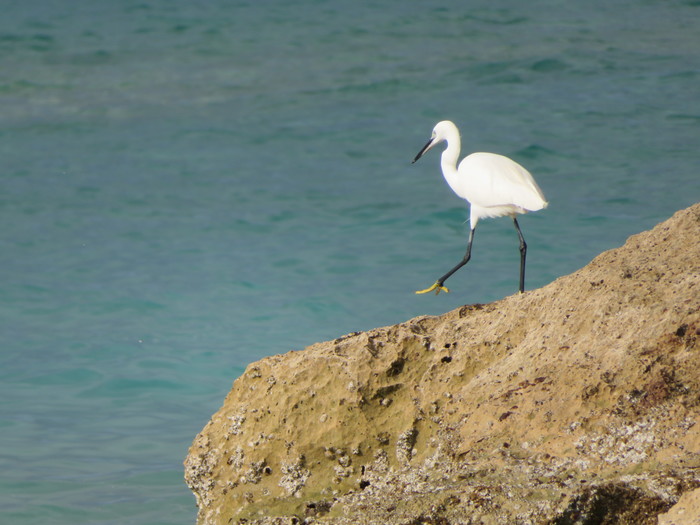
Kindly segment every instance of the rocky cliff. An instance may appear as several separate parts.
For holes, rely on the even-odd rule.
[[[679,212],[650,231],[632,236],[624,246],[601,254],[587,266],[540,289],[489,304],[471,304],[437,317],[419,317],[398,325],[353,334],[251,364],[237,380],[223,405],[194,441],[185,463],[185,478],[199,505],[198,524],[277,523],[444,525],[469,524],[663,524],[698,523],[700,488],[700,204]]]

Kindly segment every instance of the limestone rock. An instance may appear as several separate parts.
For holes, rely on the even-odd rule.
[[[658,521],[658,525],[700,525],[700,488],[684,493],[676,504],[667,512],[659,516]]]
[[[236,381],[224,404],[193,442],[185,463],[185,479],[197,498],[199,524],[436,524],[653,524],[688,492],[700,485],[700,203],[680,212],[651,230],[631,237],[624,246],[601,254],[587,266],[540,289],[484,305],[468,305],[436,317],[421,317],[393,326],[348,335],[295,352],[269,357],[250,365]]]

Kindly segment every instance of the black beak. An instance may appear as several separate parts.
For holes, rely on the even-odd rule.
[[[431,138],[420,151],[415,157],[412,163],[414,163],[421,158],[421,157],[427,150],[431,145],[433,143],[433,139]]]

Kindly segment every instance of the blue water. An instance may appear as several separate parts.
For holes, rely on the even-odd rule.
[[[480,222],[470,265],[448,280],[451,295],[415,296],[460,259],[465,248],[467,208],[441,180],[438,153],[431,152],[414,166],[410,163],[438,120],[450,118],[461,127],[465,151],[494,151],[511,156],[531,169],[551,204],[547,210],[523,217],[520,222],[529,245],[527,288],[541,287],[700,199],[700,3],[696,1],[543,2],[491,1],[431,3],[393,0],[369,7],[350,1],[242,2],[175,0],[84,0],[31,2],[4,0],[0,28],[0,436],[0,510],[2,524],[193,524],[196,513],[194,499],[182,481],[182,462],[192,439],[221,404],[232,383],[250,361],[345,334],[503,297],[517,291],[518,240],[508,219]]]

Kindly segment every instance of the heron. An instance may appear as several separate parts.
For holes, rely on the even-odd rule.
[[[509,158],[498,154],[483,152],[478,152],[468,155],[457,165],[460,153],[461,145],[459,130],[453,122],[445,120],[436,124],[430,139],[414,158],[413,163],[420,159],[426,152],[442,142],[448,143],[441,157],[441,166],[444,178],[453,191],[470,204],[470,229],[466,253],[461,261],[440,278],[429,288],[416,291],[417,295],[434,291],[438,295],[440,291],[449,292],[443,283],[451,276],[469,262],[475,230],[480,219],[507,216],[512,218],[519,240],[520,259],[519,292],[524,293],[525,270],[527,246],[517,220],[517,215],[546,208],[548,204],[541,190],[530,173],[523,166]]]

